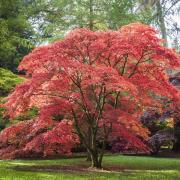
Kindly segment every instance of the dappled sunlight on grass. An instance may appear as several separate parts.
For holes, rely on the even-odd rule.
[[[161,179],[166,180],[176,180],[180,179],[180,159],[170,158],[161,158],[145,157],[127,156],[116,155],[112,156],[104,156],[104,165],[105,169],[109,167],[108,171],[101,172],[77,171],[65,171],[59,168],[64,166],[71,167],[73,166],[76,167],[80,165],[85,168],[88,167],[87,163],[84,158],[57,159],[51,160],[14,160],[0,161],[0,180],[62,180],[66,179],[81,180],[94,180],[98,179],[103,180],[111,179],[132,180],[152,180],[156,179],[161,180]],[[34,167],[35,168],[34,172],[30,167]],[[52,169],[56,166],[56,170]],[[48,167],[48,170],[45,168]],[[40,169],[37,168],[40,167]]]

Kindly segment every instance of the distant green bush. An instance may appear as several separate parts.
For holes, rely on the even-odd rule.
[[[17,75],[8,70],[1,68],[0,69],[0,96],[5,96],[18,84],[22,82],[23,82],[24,78],[20,77]]]
[[[17,75],[8,70],[1,68],[0,69],[0,107],[2,103],[3,105],[3,100],[5,96],[7,96],[14,87],[18,84],[22,82],[23,82],[24,78],[20,77]],[[1,107],[0,108],[0,131],[6,127],[9,123],[9,120],[8,119],[3,117],[3,113],[5,110]]]
[[[1,104],[3,104],[3,97],[0,97],[0,131],[4,129],[5,128],[7,123],[9,123],[9,120],[3,117],[3,112],[4,114],[5,109],[1,107]]]
[[[13,121],[8,125],[15,124],[20,121],[24,121],[33,119],[34,118],[38,115],[39,111],[37,107],[32,107],[30,108],[25,112],[21,114],[15,118],[14,117]]]

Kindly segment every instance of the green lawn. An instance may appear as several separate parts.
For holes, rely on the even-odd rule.
[[[76,167],[80,165],[86,167],[88,165],[84,158],[59,159],[53,160],[16,160],[0,161],[0,180],[64,180],[68,179],[79,180],[83,179],[84,180],[106,180],[110,179],[129,180],[129,179],[136,180],[157,180],[155,179],[162,180],[180,180],[180,159],[170,158],[161,158],[145,157],[125,156],[119,155],[113,156],[105,156],[103,166],[108,169],[113,167],[114,172],[106,171],[108,172],[88,172],[70,171],[56,170],[56,172],[51,172],[53,167],[64,166],[74,166]],[[44,172],[43,168],[49,169]],[[31,168],[36,169],[33,172]],[[24,170],[21,169],[24,168]]]

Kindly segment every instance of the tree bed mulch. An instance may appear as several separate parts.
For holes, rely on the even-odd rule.
[[[49,172],[69,172],[73,173],[88,172],[96,172],[115,173],[126,171],[128,171],[127,170],[121,167],[117,166],[111,166],[102,169],[90,168],[86,165],[77,165],[71,166],[72,165],[67,166],[55,165],[48,166],[50,165],[45,166],[41,166],[37,165],[39,166],[19,166],[11,167],[11,169],[18,171],[27,171],[40,172],[44,171]]]

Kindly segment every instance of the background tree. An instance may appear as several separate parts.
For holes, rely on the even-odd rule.
[[[140,12],[136,13],[134,10],[134,6],[136,5],[136,0],[115,0],[111,1],[99,0],[66,0],[68,1],[63,0],[61,1],[57,0],[53,0],[49,1],[43,0],[39,1],[34,1],[32,5],[34,10],[35,8],[39,12],[39,16],[37,20],[38,27],[42,33],[42,37],[47,38],[52,40],[56,39],[61,38],[69,31],[75,28],[90,28],[91,30],[106,29],[118,29],[122,26],[132,22],[137,21],[145,22],[146,18],[142,16]]]
[[[150,135],[150,139],[149,137],[148,143],[151,149],[151,153],[154,154],[158,154],[161,149],[162,146],[168,146],[168,147],[172,146],[175,139],[174,134],[174,120],[171,116],[172,114],[173,113],[167,110],[162,113],[163,112],[157,112],[157,110],[150,109],[148,110],[147,110],[141,118],[141,120],[144,126],[147,127],[151,134]]]
[[[179,36],[179,30],[178,17],[178,13],[180,6],[180,2],[177,0],[167,1],[169,0],[139,0],[138,6],[137,10],[140,11],[147,13],[145,12],[150,12],[150,15],[146,16],[151,19],[148,20],[150,20],[149,23],[154,24],[160,31],[163,39],[165,40],[164,45],[167,46],[169,41],[169,45],[172,44],[173,44],[172,37],[176,43],[175,47],[178,47],[177,43],[177,39]],[[170,40],[170,42],[168,39],[168,35]]]
[[[34,46],[33,38],[34,32],[33,28],[31,24],[28,20],[29,20],[29,16],[28,11],[29,2],[24,0],[23,1],[19,0],[1,0],[0,3],[0,67],[1,67],[7,68],[15,72],[20,60],[21,60],[23,56],[27,54]]]

